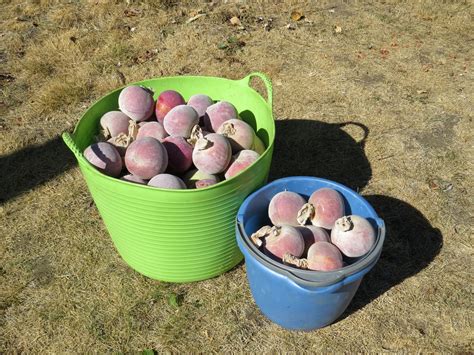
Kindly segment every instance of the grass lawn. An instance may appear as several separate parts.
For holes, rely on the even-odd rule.
[[[149,349],[161,352],[379,352],[473,352],[473,204],[474,173],[473,79],[474,37],[473,4],[469,1],[369,2],[323,1],[101,1],[2,1],[0,16],[0,353],[128,352]],[[217,278],[189,284],[171,284],[148,279],[129,268],[116,252],[73,157],[59,137],[62,132],[72,130],[87,107],[111,90],[127,83],[160,76],[205,75],[239,79],[254,71],[263,71],[273,80],[277,137],[270,179],[293,175],[309,175],[333,179],[356,189],[367,198],[387,224],[387,239],[378,265],[365,277],[356,296],[342,318],[330,326],[313,332],[289,332],[268,321],[254,303],[247,282],[244,262]],[[297,21],[290,19],[295,9],[305,16]],[[232,25],[229,19],[238,16],[242,25]],[[263,92],[263,85],[256,80],[252,85]]]

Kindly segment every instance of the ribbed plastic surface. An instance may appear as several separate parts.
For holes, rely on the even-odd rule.
[[[270,82],[263,74],[254,73],[241,80],[233,80],[209,77],[178,77],[154,79],[136,83],[153,89],[156,98],[162,90],[176,89],[187,99],[192,95],[199,93],[207,94],[215,100],[227,100],[235,105],[242,118],[252,126],[267,147],[266,151],[254,165],[232,179],[204,189],[184,190],[166,190],[130,183],[103,175],[90,165],[81,153],[91,142],[98,129],[99,119],[105,112],[117,109],[120,89],[108,94],[92,106],[80,120],[72,136],[66,133],[62,137],[75,155],[94,201],[120,255],[135,270],[151,278],[172,282],[185,282],[201,280],[216,276],[235,266],[243,257],[237,246],[235,236],[235,220],[238,209],[246,196],[264,184],[267,178],[271,162],[275,132],[271,106],[272,91]],[[262,77],[267,89],[267,100],[263,99],[255,90],[248,86],[250,79],[254,76]]]

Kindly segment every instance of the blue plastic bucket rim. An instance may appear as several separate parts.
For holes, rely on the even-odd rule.
[[[338,283],[351,276],[364,271],[368,272],[377,262],[384,244],[386,230],[384,221],[379,217],[371,205],[358,193],[344,185],[333,181],[321,178],[306,176],[295,176],[275,180],[249,195],[244,201],[240,207],[236,218],[237,238],[239,238],[244,248],[257,260],[262,264],[273,271],[286,276],[296,283],[310,287],[324,287]],[[259,250],[255,244],[250,239],[245,230],[243,223],[243,212],[247,207],[252,198],[256,195],[263,189],[271,188],[276,185],[290,181],[299,180],[313,179],[330,186],[334,186],[350,194],[355,198],[363,201],[374,218],[378,228],[377,237],[375,243],[369,252],[355,262],[338,270],[332,271],[322,271],[304,270],[283,264],[267,256]]]

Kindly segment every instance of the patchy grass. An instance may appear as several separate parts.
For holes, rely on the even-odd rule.
[[[0,296],[1,352],[122,352],[135,350],[220,352],[327,351],[374,352],[386,351],[473,352],[472,244],[473,134],[472,124],[473,70],[473,10],[471,2],[365,3],[281,1],[230,2],[152,1],[86,1],[66,3],[40,0],[30,2],[4,1],[0,18],[2,29],[0,49],[0,171],[0,256]],[[257,69],[266,73],[273,79],[278,135],[271,178],[301,174],[330,177],[360,190],[388,224],[388,240],[378,265],[366,278],[347,312],[336,324],[310,333],[287,332],[267,320],[254,304],[246,280],[244,264],[219,277],[202,282],[179,285],[150,280],[131,270],[118,256],[71,155],[57,137],[63,131],[73,129],[83,111],[97,98],[125,83],[152,77],[192,74],[240,78]],[[307,21],[291,22],[289,13],[298,8]],[[229,24],[231,16],[239,16],[245,30]],[[207,14],[193,22],[185,23],[200,10]]]

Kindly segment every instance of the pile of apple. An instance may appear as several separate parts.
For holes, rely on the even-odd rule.
[[[87,147],[84,152],[85,158],[102,173],[133,183],[144,184],[159,188],[172,189],[203,188],[231,178],[257,161],[261,154],[265,151],[265,147],[251,126],[240,118],[236,109],[230,102],[224,101],[214,102],[208,95],[198,94],[190,97],[187,104],[181,94],[173,90],[168,90],[161,92],[155,103],[152,90],[139,86],[128,86],[121,91],[118,100],[119,111],[111,111],[104,114],[100,120],[101,131],[96,142]]]

